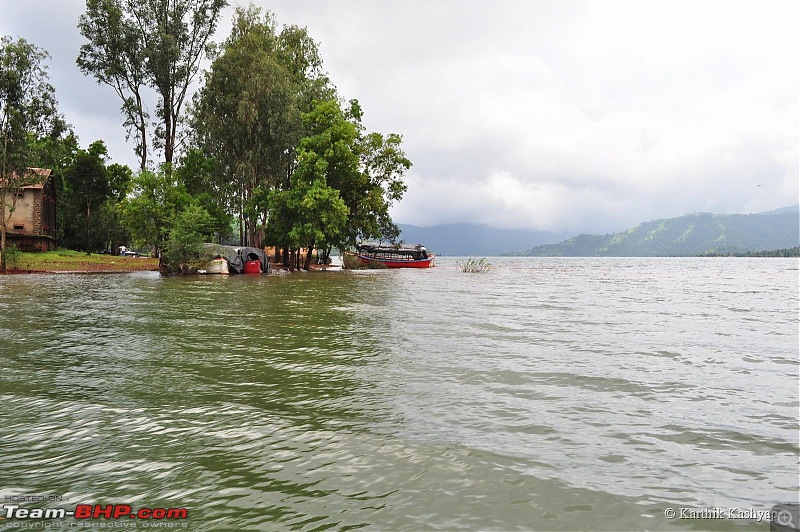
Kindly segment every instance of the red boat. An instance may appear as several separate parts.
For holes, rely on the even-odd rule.
[[[435,254],[429,254],[424,246],[418,244],[414,246],[400,245],[385,245],[370,243],[364,243],[358,245],[354,254],[362,265],[375,265],[390,268],[428,268],[434,266]]]

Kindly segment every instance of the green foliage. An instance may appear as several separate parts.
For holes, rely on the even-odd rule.
[[[12,269],[19,269],[19,261],[21,253],[17,246],[11,245],[6,248],[5,252],[6,256],[7,264]]]
[[[173,175],[168,174],[162,169],[157,172],[143,171],[133,178],[131,196],[121,203],[120,207],[123,223],[137,246],[149,246],[155,249],[161,249],[168,238],[172,226],[172,222],[180,212],[187,208],[191,202],[191,198],[183,186],[176,182]]]
[[[111,195],[116,202],[120,202],[126,197],[131,185],[133,177],[133,172],[128,166],[115,163],[107,166],[107,176]]]
[[[29,172],[28,168],[34,166],[38,140],[44,138],[59,139],[68,127],[57,109],[54,89],[49,83],[45,61],[50,55],[22,38],[15,40],[3,35],[0,40],[0,271],[6,270],[6,226],[15,207],[16,196],[12,194],[12,200],[9,204],[5,200],[7,192],[38,180],[38,176]]]
[[[94,76],[98,83],[112,87],[122,101],[121,110],[123,118],[123,124],[128,133],[128,138],[134,136],[134,150],[139,158],[141,170],[147,169],[148,153],[148,129],[150,117],[145,107],[144,92],[148,79],[145,49],[142,43],[141,33],[136,23],[126,10],[128,6],[117,0],[86,0],[86,12],[81,16],[78,26],[81,33],[89,42],[81,46],[77,63],[83,74]]]
[[[81,16],[78,28],[88,43],[81,46],[77,63],[85,74],[94,76],[98,82],[112,87],[122,100],[123,125],[136,137],[136,151],[143,171],[148,165],[148,116],[144,99],[144,86],[152,89],[160,96],[155,109],[160,121],[155,132],[154,145],[163,150],[165,163],[171,166],[177,143],[178,128],[181,122],[184,101],[206,51],[209,38],[215,31],[221,9],[227,5],[227,0],[86,0],[86,12]]]
[[[365,134],[361,121],[363,112],[357,100],[351,100],[345,113],[336,106],[337,113],[328,107],[330,103],[323,102],[310,116],[314,125],[308,138],[308,145],[332,159],[328,183],[339,191],[349,210],[347,225],[339,241],[334,243],[337,247],[348,247],[363,239],[379,239],[393,241],[400,234],[397,226],[392,222],[388,212],[391,205],[400,200],[407,188],[402,179],[411,165],[400,146],[402,139],[399,135],[391,134],[387,136],[377,133]]]
[[[319,103],[312,112],[303,116],[304,126],[312,133],[302,139],[299,146],[297,167],[292,175],[288,192],[282,196],[288,198],[289,202],[277,211],[287,214],[291,220],[288,235],[288,242],[297,246],[335,246],[342,242],[350,211],[342,194],[346,186],[359,178],[357,145],[358,133],[356,127],[345,118],[336,101],[328,101]]]
[[[176,272],[181,271],[185,273],[189,271],[198,269],[203,264],[202,253],[202,243],[208,241],[214,230],[214,221],[207,211],[198,205],[194,204],[177,214],[172,222],[169,237],[164,246],[163,261],[168,271]]]
[[[206,210],[213,220],[213,231],[216,236],[215,240],[222,241],[229,238],[231,234],[231,217],[228,213],[228,195],[231,189],[219,173],[215,160],[206,156],[199,150],[195,148],[189,150],[180,160],[180,165],[175,171],[175,179],[178,186],[182,186],[187,193],[192,197],[192,201]]]
[[[62,175],[64,170],[72,164],[79,149],[79,144],[78,139],[72,130],[68,130],[61,136],[55,136],[49,135],[30,138],[31,159],[35,167],[51,169],[54,175],[58,176]]]
[[[317,178],[310,183],[297,179],[293,180],[294,185],[286,196],[289,200],[287,207],[292,214],[292,224],[287,236],[288,242],[296,247],[307,246],[312,247],[316,244],[321,243],[327,244],[337,239],[341,233],[347,218],[348,210],[337,190],[327,186],[324,178]]]
[[[64,171],[65,191],[74,203],[75,210],[74,214],[80,216],[83,236],[83,250],[89,253],[98,247],[98,226],[93,216],[95,210],[102,207],[103,203],[110,199],[112,194],[108,171],[105,164],[107,149],[102,141],[96,141],[85,151],[80,149],[74,159],[73,163]],[[65,239],[69,239],[70,235],[65,232]]]
[[[491,265],[485,258],[477,259],[471,258],[466,259],[468,260],[457,262],[458,267],[465,273],[484,273],[490,270]]]
[[[312,111],[303,115],[303,126],[307,133],[299,142],[297,164],[287,187],[272,194],[270,223],[267,230],[278,243],[327,249],[333,247],[346,248],[365,238],[382,238],[393,241],[400,234],[397,226],[391,222],[388,210],[393,201],[399,200],[406,188],[401,179],[410,164],[400,148],[401,138],[397,135],[363,134],[363,128],[360,122],[362,111],[357,101],[353,100],[345,112],[334,99],[317,103]]]
[[[190,139],[194,144],[174,166],[172,162],[182,103],[225,0],[88,0],[78,27],[88,42],[82,46],[77,63],[83,72],[112,87],[122,99],[123,123],[134,138],[142,169],[135,178],[121,169],[107,168],[108,190],[119,201],[118,216],[136,244],[177,249],[173,233],[178,219],[192,205],[209,215],[218,240],[228,237],[232,214],[238,215],[242,242],[261,247],[264,228],[267,242],[286,248],[322,246],[326,251],[365,238],[395,239],[400,232],[389,216],[389,209],[407,190],[402,178],[411,165],[402,150],[400,135],[366,134],[361,122],[363,111],[355,99],[344,110],[323,68],[317,45],[303,27],[284,26],[279,30],[273,14],[254,7],[236,9],[231,34],[219,48],[209,53],[213,61],[193,102]],[[166,163],[157,171],[147,171],[150,120],[144,101],[144,88],[154,89],[160,99],[154,110],[160,119],[153,143],[163,149]],[[88,221],[93,209],[86,208]]]
[[[69,164],[61,172],[62,182],[57,197],[58,204],[57,211],[59,230],[59,238],[61,245],[75,249],[80,249],[88,253],[108,250],[127,240],[127,234],[120,220],[118,205],[126,196],[132,177],[132,172],[127,166],[116,164],[106,166],[107,151],[103,141],[96,141],[86,150],[76,148]]]
[[[359,259],[355,254],[345,253],[342,259],[344,269],[357,270],[387,269],[388,269],[385,263],[378,261],[374,261],[363,263]]]
[[[185,167],[178,167],[175,171],[168,173],[163,168],[156,172],[144,171],[136,175],[131,182],[130,194],[119,206],[120,215],[124,226],[137,246],[148,246],[154,249],[163,249],[172,236],[175,224],[182,220],[186,224],[198,217],[196,212],[203,211],[203,221],[201,233],[207,241],[224,238],[230,233],[230,218],[217,196],[213,195],[203,183],[208,176],[197,175],[198,167],[190,164]],[[195,218],[185,220],[181,217],[190,210]],[[195,194],[191,194],[187,189],[187,184],[191,187]]]
[[[0,41],[0,141],[0,177],[7,180],[11,174],[20,174],[31,165],[34,152],[34,140],[44,137],[59,138],[66,128],[66,124],[58,112],[54,89],[48,81],[49,77],[44,62],[50,55],[21,37],[15,41],[8,36],[1,36]]]
[[[312,100],[332,92],[327,79],[322,72],[316,45],[304,29],[290,26],[279,32],[272,14],[251,6],[247,9],[237,8],[230,37],[225,41],[205,78],[205,84],[196,96],[193,121],[197,143],[218,163],[220,175],[228,176],[230,187],[228,193],[230,211],[237,213],[244,222],[250,245],[258,245],[258,228],[266,223],[269,216],[269,193],[275,189],[287,187],[299,140],[302,134],[301,112],[310,110]]]

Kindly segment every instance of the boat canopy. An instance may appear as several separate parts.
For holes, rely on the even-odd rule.
[[[416,260],[423,260],[428,258],[428,254],[426,248],[420,244],[413,245],[403,244],[386,244],[371,242],[365,242],[357,245],[356,248],[359,253],[374,255],[398,255],[409,256]]]
[[[209,260],[219,256],[225,258],[228,262],[231,273],[242,273],[244,269],[244,263],[253,260],[259,260],[261,265],[261,272],[269,272],[269,263],[263,250],[258,248],[238,246],[232,246],[210,243],[203,243],[203,253]]]

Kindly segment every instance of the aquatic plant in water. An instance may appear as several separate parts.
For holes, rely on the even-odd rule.
[[[456,262],[462,272],[467,273],[482,273],[487,272],[491,267],[491,265],[485,258],[477,259],[469,257],[466,261],[462,261]]]

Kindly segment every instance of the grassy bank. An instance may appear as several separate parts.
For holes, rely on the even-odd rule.
[[[66,250],[59,250],[41,253],[14,252],[9,253],[7,264],[9,271],[18,272],[60,272],[67,271],[82,272],[115,272],[150,271],[158,269],[158,259],[126,257],[98,254],[87,255],[81,252]]]

